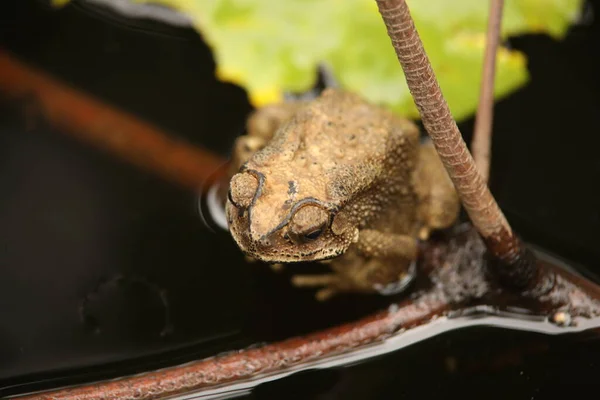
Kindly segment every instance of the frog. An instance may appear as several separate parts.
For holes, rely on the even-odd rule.
[[[434,231],[451,227],[458,218],[460,203],[453,185],[431,141],[423,140],[415,123],[380,105],[372,104],[357,94],[337,88],[327,88],[314,100],[283,103],[259,109],[248,118],[247,132],[235,141],[225,208],[229,231],[237,245],[248,258],[275,265],[287,265],[305,262],[319,262],[327,265],[331,272],[323,274],[296,274],[291,279],[293,286],[316,289],[315,299],[323,301],[341,293],[367,293],[388,295],[404,291],[415,278],[419,241],[427,240]]]

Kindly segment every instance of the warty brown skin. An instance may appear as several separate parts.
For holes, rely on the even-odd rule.
[[[250,119],[248,134],[237,139],[234,151],[234,171],[240,171],[231,178],[226,210],[230,232],[245,255],[270,263],[287,263],[305,261],[322,261],[331,259],[332,274],[295,276],[292,282],[298,286],[323,286],[316,298],[325,299],[339,292],[397,292],[407,285],[414,268],[410,268],[417,256],[417,239],[427,239],[431,230],[448,227],[456,220],[460,203],[449,178],[431,144],[420,144],[419,133],[415,125],[383,108],[368,103],[356,95],[328,88],[320,97],[311,102],[259,110]],[[257,123],[263,116],[269,123]],[[271,123],[275,117],[280,125]]]

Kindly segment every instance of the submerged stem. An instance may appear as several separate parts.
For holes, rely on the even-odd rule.
[[[476,117],[474,133],[471,145],[471,149],[475,163],[485,183],[489,180],[489,176],[491,157],[491,142],[493,119],[494,93],[494,83],[496,64],[496,57],[499,44],[504,0],[490,0],[490,7],[482,78],[479,102]]]
[[[472,222],[485,241],[489,251],[500,262],[494,270],[503,281],[512,286],[523,288],[530,286],[537,274],[537,268],[531,257],[527,256],[527,251],[513,231],[478,171],[474,161],[450,112],[424,49],[405,0],[376,0],[398,58],[403,69],[407,83],[426,129],[430,136]]]

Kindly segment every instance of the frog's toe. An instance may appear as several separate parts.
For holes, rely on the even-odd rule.
[[[310,287],[329,286],[334,284],[338,282],[338,277],[334,274],[320,274],[318,275],[296,275],[292,277],[292,285],[299,287]]]
[[[254,258],[247,255],[245,255],[244,258],[245,262],[250,263],[255,263],[257,260]]]
[[[340,292],[340,286],[341,282],[339,276],[335,274],[323,274],[319,275],[297,275],[292,278],[292,284],[297,287],[323,287],[315,293],[315,298],[319,301],[325,301],[329,299]]]
[[[339,290],[333,287],[327,287],[320,290],[315,294],[315,298],[319,301],[324,301],[328,300],[332,297],[339,293]]]
[[[379,294],[387,296],[396,294],[402,292],[407,289],[414,280],[416,276],[416,263],[417,262],[413,261],[410,266],[408,270],[398,281],[392,282],[385,284],[375,284],[373,287]]]
[[[422,241],[425,241],[429,239],[431,233],[431,229],[428,227],[423,227],[419,230],[418,234],[418,238]]]
[[[272,271],[279,273],[283,271],[285,267],[284,264],[280,263],[275,263],[273,264],[269,264],[270,267]]]

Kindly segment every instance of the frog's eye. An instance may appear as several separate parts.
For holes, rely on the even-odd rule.
[[[329,213],[321,207],[317,206],[308,205],[299,209],[293,216],[290,222],[289,227],[288,234],[292,240],[298,243],[303,243],[313,241],[319,238],[325,230],[326,227],[329,220]]]
[[[230,182],[228,198],[231,203],[238,208],[242,208],[244,209],[249,207],[258,189],[259,184],[257,178],[250,173],[242,172],[233,176]]]
[[[304,235],[304,237],[305,239],[310,241],[315,240],[321,235],[324,230],[324,226],[322,226],[317,229],[310,232]]]

